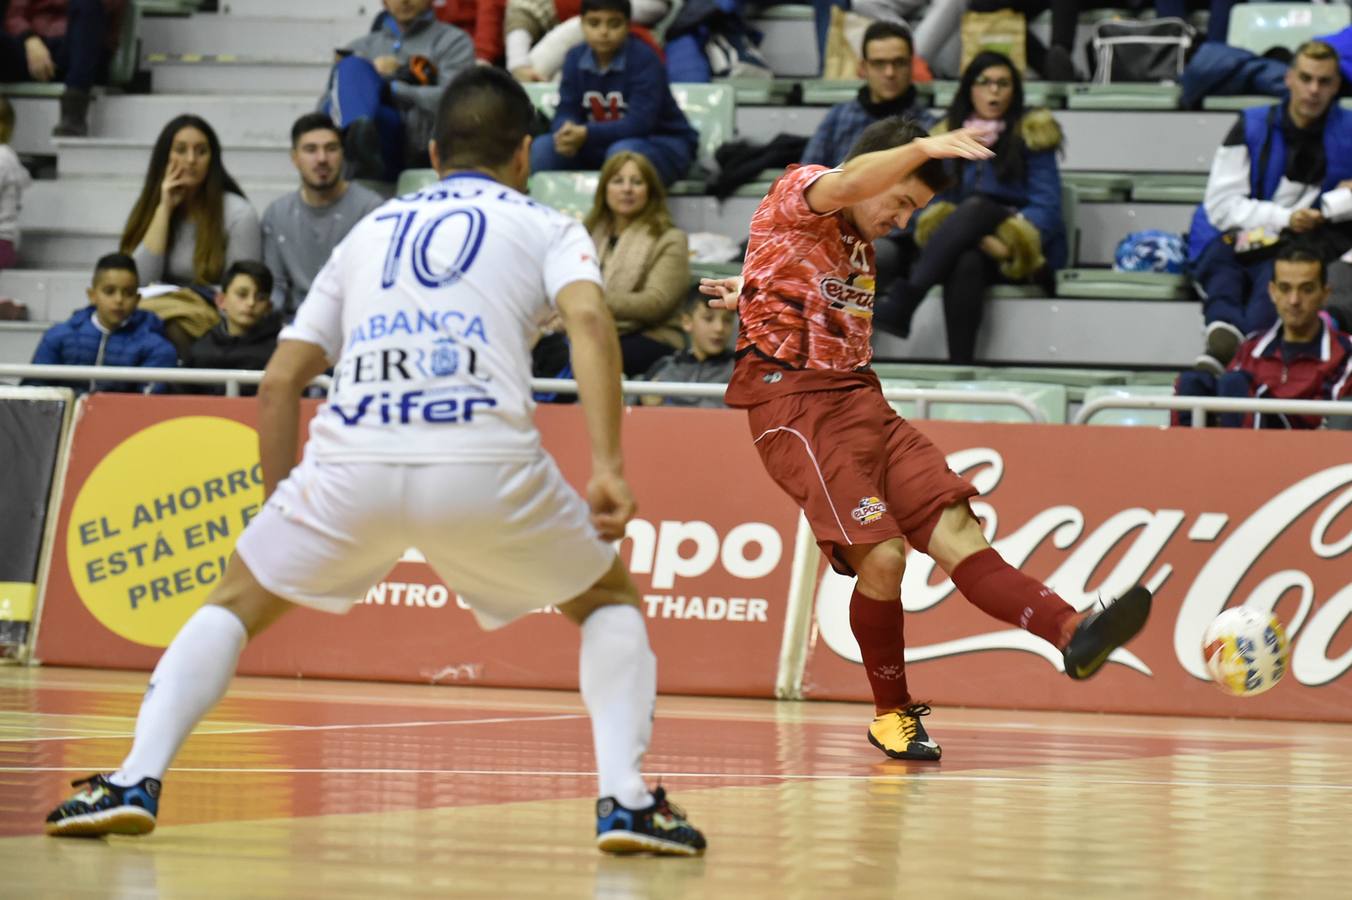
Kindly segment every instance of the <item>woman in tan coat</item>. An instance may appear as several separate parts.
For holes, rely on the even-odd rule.
[[[598,250],[607,303],[615,317],[620,338],[625,375],[643,374],[658,359],[684,347],[684,335],[680,326],[680,308],[691,284],[687,235],[673,225],[661,180],[649,160],[634,152],[619,152],[608,159],[602,169],[594,204],[584,222]]]

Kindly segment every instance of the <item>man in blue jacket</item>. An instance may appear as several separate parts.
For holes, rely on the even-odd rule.
[[[44,334],[32,360],[33,364],[52,365],[173,368],[179,364],[174,346],[164,337],[162,324],[154,314],[137,309],[140,298],[138,290],[139,279],[135,262],[126,254],[117,253],[104,256],[96,264],[92,285],[87,292],[91,305],[77,312],[65,322],[55,325]],[[86,382],[50,382],[59,385],[67,384],[78,392],[101,391],[138,393],[163,391],[163,385],[99,380]]]
[[[1204,199],[1194,217],[1189,236],[1189,261],[1203,304],[1207,326],[1205,352],[1196,360],[1197,369],[1217,375],[1223,372],[1246,335],[1272,326],[1276,313],[1267,295],[1276,241],[1293,234],[1316,246],[1326,264],[1352,246],[1352,233],[1345,226],[1352,221],[1352,114],[1333,103],[1341,86],[1338,57],[1332,48],[1320,41],[1310,41],[1298,47],[1285,81],[1289,94],[1282,104],[1246,109],[1214,157]]]
[[[625,150],[640,153],[653,164],[665,185],[685,177],[696,154],[699,138],[672,96],[664,65],[653,50],[629,34],[630,0],[582,0],[583,44],[569,51],[563,66],[559,103],[550,135],[537,138],[531,148],[532,171],[599,169],[609,156]]]
[[[918,96],[912,81],[913,46],[910,31],[903,25],[888,21],[877,21],[868,26],[863,37],[859,76],[866,81],[855,98],[832,107],[815,131],[804,152],[802,163],[833,167],[840,164],[861,132],[876,121],[892,116],[909,117],[927,126],[930,118],[925,104]]]

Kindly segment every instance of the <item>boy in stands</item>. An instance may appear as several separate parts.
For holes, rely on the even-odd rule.
[[[858,577],[849,616],[877,708],[867,738],[892,759],[938,760],[942,752],[920,721],[931,709],[913,699],[906,680],[900,588],[908,543],[934,558],[968,600],[988,614],[1044,638],[1063,651],[1066,674],[1080,680],[1097,673],[1112,651],[1139,633],[1150,611],[1151,594],[1138,585],[1106,607],[1081,614],[1051,590],[1008,565],[988,543],[967,501],[978,491],[948,468],[943,454],[889,406],[869,365],[873,323],[888,328],[896,311],[875,302],[873,240],[901,226],[947,184],[943,158],[985,159],[992,153],[964,129],[929,138],[919,124],[894,117],[877,122],[862,133],[841,167],[793,166],[776,182],[753,216],[742,279],[704,279],[700,287],[715,308],[737,309],[742,326],[726,403],[747,410],[752,436],[768,473],[802,508],[823,551],[838,573]]]

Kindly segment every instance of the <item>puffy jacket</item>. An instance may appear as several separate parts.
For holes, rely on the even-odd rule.
[[[1056,155],[1064,141],[1060,127],[1050,112],[1044,109],[1027,110],[1019,123],[1019,138],[1023,144],[1025,170],[1023,179],[1000,179],[994,161],[967,162],[960,165],[958,186],[941,197],[957,204],[976,193],[1007,206],[1016,208],[1040,232],[1042,251],[1050,268],[1057,269],[1067,265],[1068,244],[1062,212],[1061,181]],[[932,129],[932,133],[939,133],[947,129],[942,121]]]
[[[1323,177],[1317,182],[1299,180],[1300,173],[1289,171],[1285,101],[1275,105],[1245,109],[1213,159],[1204,201],[1195,212],[1188,235],[1189,259],[1194,262],[1219,235],[1236,228],[1245,229],[1263,226],[1278,232],[1286,227],[1295,208],[1318,207],[1323,196],[1343,181],[1352,178],[1352,113],[1333,104],[1327,112],[1323,126]],[[1343,221],[1346,217],[1332,216],[1334,222]]]
[[[52,365],[175,368],[179,362],[173,345],[164,337],[161,319],[144,310],[135,310],[117,331],[107,333],[93,322],[94,308],[90,306],[78,311],[69,319],[50,328],[43,336],[32,360],[33,364]],[[134,393],[147,392],[162,393],[165,387],[139,382],[94,381],[90,382],[29,382],[71,386],[77,393],[91,390]]]
[[[1289,360],[1283,351],[1282,322],[1278,322],[1265,331],[1252,336],[1242,344],[1230,365],[1230,371],[1243,373],[1249,377],[1251,397],[1275,399],[1339,400],[1352,396],[1352,337],[1331,327],[1321,315],[1319,336],[1313,350],[1294,354]],[[1248,414],[1243,421],[1243,427],[1260,428],[1312,429],[1321,426],[1324,417],[1277,414]]]
[[[224,320],[200,338],[189,349],[184,360],[184,367],[207,369],[230,369],[263,370],[275,349],[278,335],[283,325],[281,313],[274,312],[260,321],[247,333],[238,337],[230,335]],[[181,391],[187,393],[225,394],[225,385],[181,385]],[[241,387],[241,395],[251,396],[257,393],[257,386],[245,385]]]

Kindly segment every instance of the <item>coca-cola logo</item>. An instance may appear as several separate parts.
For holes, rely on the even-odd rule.
[[[1156,616],[1167,611],[1175,616],[1172,648],[1179,667],[1196,679],[1209,680],[1201,652],[1205,629],[1221,610],[1239,604],[1270,612],[1284,599],[1282,616],[1293,647],[1289,674],[1303,686],[1325,685],[1352,669],[1352,649],[1330,659],[1327,653],[1335,636],[1352,615],[1352,565],[1341,567],[1332,594],[1320,603],[1310,571],[1318,561],[1338,559],[1352,552],[1352,528],[1344,515],[1352,506],[1352,464],[1338,465],[1310,474],[1280,491],[1232,527],[1229,514],[1184,509],[1131,507],[1117,510],[1086,534],[1086,515],[1075,505],[1052,505],[1035,513],[1023,524],[1002,534],[998,510],[988,498],[1005,477],[1005,462],[999,450],[973,447],[948,455],[950,468],[968,474],[982,496],[971,503],[992,546],[1012,565],[1020,568],[1038,549],[1053,549],[1064,556],[1044,582],[1078,610],[1119,595],[1138,582],[1183,602],[1156,603]],[[907,647],[906,659],[920,661],[990,650],[1015,650],[1038,655],[1059,671],[1063,667],[1060,651],[1022,629],[999,628],[938,643]],[[819,587],[817,615],[821,639],[839,656],[858,662],[861,658],[847,618],[853,582],[827,569]],[[951,580],[936,577],[934,560],[914,551],[909,554],[901,592],[905,609],[912,613],[932,609],[955,592]],[[1165,669],[1167,659],[1144,660],[1126,648],[1113,652],[1109,660],[1151,677]],[[1199,547],[1219,541],[1187,585],[1178,584],[1177,566],[1188,553],[1195,559]],[[1272,548],[1285,535],[1280,553]],[[1291,548],[1298,535],[1300,549]]]
[[[823,296],[829,301],[832,308],[871,314],[874,304],[875,293],[872,279],[866,278],[858,279],[862,283],[850,284],[836,276],[823,277],[819,282],[819,288]]]

